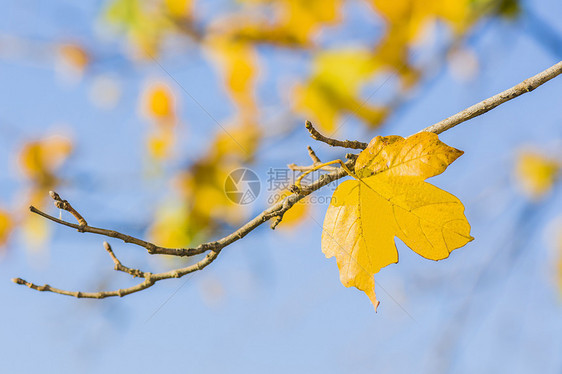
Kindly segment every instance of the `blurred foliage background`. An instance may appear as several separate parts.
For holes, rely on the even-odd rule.
[[[379,134],[409,134],[527,78],[562,58],[561,5],[555,1],[489,0],[236,0],[123,0],[45,3],[30,1],[0,3],[5,11],[0,16],[0,134],[3,171],[0,201],[0,240],[4,283],[16,275],[73,289],[121,288],[128,281],[113,273],[99,238],[71,233],[27,211],[30,204],[52,212],[47,192],[54,189],[71,202],[92,225],[117,229],[171,247],[193,246],[228,234],[285,192],[266,190],[255,203],[244,207],[231,202],[223,191],[229,172],[244,165],[259,173],[265,191],[267,172],[293,162],[308,165],[306,147],[310,143],[323,160],[342,158],[345,152],[312,143],[302,125],[308,118],[327,136],[366,141]],[[377,316],[359,294],[344,295],[334,263],[323,260],[319,245],[324,204],[300,203],[273,233],[265,227],[238,244],[203,274],[121,300],[85,302],[31,292],[8,284],[1,286],[12,306],[4,319],[5,336],[26,341],[34,352],[53,339],[75,358],[70,363],[57,362],[63,369],[100,371],[108,367],[163,369],[193,364],[200,371],[263,371],[278,360],[286,361],[270,371],[360,371],[412,372],[410,364],[432,373],[497,368],[518,372],[539,367],[544,373],[561,371],[562,323],[559,295],[562,282],[562,224],[560,220],[561,120],[559,105],[562,83],[554,81],[527,96],[445,134],[448,143],[466,152],[457,166],[435,180],[464,201],[477,241],[442,263],[431,264],[401,251],[401,263],[381,276],[383,308]],[[153,259],[136,249],[112,242],[125,259],[155,269],[179,265],[179,259]],[[169,338],[176,354],[139,354],[136,333],[151,339]],[[220,340],[214,353],[225,361],[208,363],[212,353],[195,350],[189,363],[180,362],[185,337],[193,343]],[[9,348],[12,373],[40,368],[41,353],[31,360]],[[117,337],[118,346],[100,346],[109,336]],[[534,311],[529,311],[528,294],[535,294]],[[184,335],[168,338],[176,328]],[[126,358],[112,358],[112,350]],[[61,356],[54,348],[46,353]]]

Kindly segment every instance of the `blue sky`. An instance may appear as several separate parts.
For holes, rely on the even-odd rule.
[[[115,272],[98,236],[78,234],[62,227],[52,227],[53,237],[42,251],[28,249],[20,233],[13,236],[6,255],[0,260],[0,292],[4,301],[0,314],[0,357],[5,373],[57,372],[141,372],[176,370],[200,373],[231,372],[358,372],[419,373],[526,372],[559,373],[562,368],[562,302],[555,278],[551,222],[561,215],[562,197],[559,186],[544,203],[531,204],[516,190],[511,173],[517,149],[529,145],[554,153],[562,140],[561,77],[534,91],[441,135],[443,141],[466,152],[443,174],[430,182],[456,195],[464,202],[475,240],[438,263],[425,260],[398,242],[400,262],[382,270],[376,277],[380,308],[376,315],[364,293],[341,286],[334,259],[326,260],[320,249],[321,226],[326,205],[314,206],[308,219],[295,229],[271,231],[266,225],[224,250],[219,259],[204,271],[182,279],[163,282],[146,291],[120,299],[82,300],[32,291],[9,282],[14,276],[67,289],[91,290],[103,285],[111,288],[132,285],[127,276]],[[94,74],[73,85],[63,84],[54,69],[52,61],[18,56],[0,51],[0,155],[3,173],[0,177],[0,204],[13,209],[21,208],[25,185],[13,156],[24,140],[59,129],[71,134],[80,147],[62,173],[70,182],[58,190],[94,224],[142,235],[168,185],[165,176],[187,160],[193,160],[219,127],[177,86],[183,123],[178,138],[181,158],[158,178],[148,178],[143,146],[148,125],[138,114],[138,93],[147,78],[169,79],[157,64],[146,63],[132,66],[121,56],[118,37],[103,42],[95,29],[103,2],[31,1],[0,2],[0,37],[14,36],[40,45],[72,38],[110,58],[95,68],[115,75],[122,84],[122,98],[117,107],[106,112],[94,107],[88,97]],[[562,45],[552,49],[536,37],[533,26],[522,21],[516,24],[494,22],[469,41],[480,61],[480,72],[472,82],[460,82],[446,68],[423,84],[403,110],[393,116],[380,133],[407,136],[474,103],[507,88],[561,60]],[[225,93],[220,90],[212,69],[201,55],[162,57],[164,68],[217,119],[228,118],[230,109]],[[312,142],[303,126],[279,141],[266,141],[253,168],[265,183],[268,168],[307,161],[306,145],[311,144],[323,159],[342,157],[343,152]],[[148,258],[142,249],[110,240],[123,263],[159,270],[171,264]],[[545,0],[526,5],[562,36],[561,3]],[[365,141],[377,134],[358,129],[356,121],[350,119],[340,135],[344,138],[361,137]],[[302,72],[298,60],[269,57],[272,68],[283,64],[283,73]],[[262,98],[273,117],[279,110],[275,96]],[[251,208],[257,213],[266,206],[263,198]]]

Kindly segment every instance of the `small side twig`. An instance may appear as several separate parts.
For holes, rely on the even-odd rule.
[[[277,229],[276,228],[282,221],[284,214],[280,214],[275,217],[274,217],[270,226],[271,229],[273,230]]]
[[[305,126],[308,131],[313,139],[323,142],[331,146],[335,146],[339,147],[355,149],[365,149],[368,144],[359,141],[355,141],[345,140],[343,141],[327,137],[323,135],[316,129],[314,127],[310,121],[306,121]]]
[[[312,146],[307,146],[307,149],[310,157],[314,165],[315,164],[321,163],[321,161],[314,151],[311,147]]]
[[[53,191],[49,191],[50,198],[51,197],[54,201],[54,205],[59,209],[61,209],[67,211],[73,215],[75,217],[79,224],[79,226],[86,226],[88,225],[86,221],[71,205],[67,200],[63,200],[57,193]]]
[[[293,171],[304,172],[317,168],[318,165],[322,163],[322,162],[311,147],[312,146],[307,146],[307,149],[310,157],[312,161],[312,165],[307,166],[303,166],[297,165],[293,163],[286,166]],[[320,170],[333,171],[337,169],[337,167],[335,167],[329,166],[325,166],[319,169],[322,169]]]
[[[293,163],[294,164],[288,164],[287,167],[291,170],[301,172],[305,172],[314,169],[318,163],[317,164],[307,165],[308,166],[297,165]],[[324,166],[321,168],[317,170],[334,171],[338,169],[337,167],[329,166]]]
[[[217,258],[220,251],[211,251],[203,259],[192,265],[186,267],[173,270],[167,272],[157,273],[141,272],[144,281],[132,287],[109,291],[92,292],[70,291],[56,288],[48,284],[38,285],[20,278],[13,278],[12,281],[17,284],[24,285],[37,291],[50,292],[80,298],[102,299],[109,297],[122,297],[149,288],[159,281],[166,279],[176,278],[180,278],[190,273],[201,270],[210,264]]]
[[[104,249],[108,252],[114,263],[114,270],[119,271],[127,273],[135,277],[145,278],[146,273],[138,269],[135,269],[124,266],[116,256],[113,251],[110,245],[107,241],[103,242]]]
[[[147,249],[148,253],[153,254],[164,254],[180,256],[190,256],[202,253],[209,249],[204,246],[200,246],[195,248],[190,248],[186,249],[180,248],[171,248],[161,247],[154,244],[135,237],[112,230],[104,229],[83,224],[74,224],[45,213],[34,206],[29,206],[30,211],[54,222],[77,230],[82,233],[92,233],[122,240],[126,243],[131,243]],[[86,223],[85,219],[82,223]]]

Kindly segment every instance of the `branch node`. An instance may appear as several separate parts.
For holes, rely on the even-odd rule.
[[[155,279],[153,278],[153,274],[149,272],[145,272],[144,275],[145,282],[147,282],[149,284],[153,284],[155,283]]]
[[[290,186],[289,186],[288,190],[290,190],[288,191],[295,194],[299,194],[301,193],[301,189],[296,185],[294,184]]]
[[[270,226],[272,230],[275,230],[277,226],[281,223],[282,219],[283,219],[284,213],[282,213],[280,214],[275,216],[274,220],[272,221],[271,226]]]
[[[149,254],[154,254],[157,248],[154,244],[150,243],[147,243],[147,247],[146,247]]]

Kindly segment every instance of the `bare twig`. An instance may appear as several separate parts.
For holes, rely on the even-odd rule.
[[[310,132],[311,137],[316,140],[323,142],[331,146],[334,146],[355,149],[365,149],[368,144],[363,142],[346,140],[343,141],[335,139],[329,138],[323,135],[316,129],[314,127],[310,121],[306,121],[305,125],[306,129]]]
[[[148,272],[142,272],[143,282],[131,287],[110,291],[90,292],[72,291],[64,290],[53,287],[48,284],[42,285],[38,285],[24,280],[20,278],[11,279],[14,283],[27,286],[32,289],[39,291],[45,291],[80,298],[87,298],[100,299],[110,297],[122,297],[148,288],[152,286],[157,282],[165,279],[178,278],[182,277],[187,274],[203,269],[216,259],[220,251],[214,251],[208,253],[203,259],[196,263],[187,267],[177,269],[166,272],[153,274]]]
[[[561,61],[538,74],[496,95],[482,101],[458,113],[439,122],[420,131],[433,132],[439,134],[461,123],[483,114],[510,100],[528,92],[532,91],[541,85],[556,77],[562,73],[562,61]]]
[[[63,200],[57,193],[53,191],[49,191],[49,194],[52,199],[55,200],[54,204],[57,208],[68,211],[70,213],[75,217],[81,227],[83,226],[87,226],[87,222],[86,221],[71,205],[67,200]]]
[[[117,231],[94,227],[86,224],[84,225],[74,224],[52,216],[40,210],[33,206],[29,206],[30,211],[50,220],[59,224],[75,229],[80,232],[87,233],[92,233],[122,240],[126,243],[131,243],[146,248],[150,254],[164,254],[181,256],[199,254],[197,253],[202,253],[206,250],[199,248],[193,248],[191,252],[187,249],[180,249],[160,247],[154,244]]]
[[[316,166],[322,163],[322,162],[319,157],[318,157],[310,146],[306,146],[310,157],[312,161],[312,165],[304,166],[297,165],[293,163],[292,164],[288,164],[287,167],[293,171],[304,172],[314,169],[330,171],[333,171],[337,169],[337,167],[329,166],[324,166],[320,168]]]
[[[312,146],[307,146],[307,148],[309,155],[312,160],[313,164],[321,163],[321,161],[314,151],[311,147]]]
[[[186,248],[176,249],[160,247],[156,245],[134,237],[111,230],[103,229],[89,226],[80,214],[72,208],[70,204],[55,193],[51,195],[59,208],[69,211],[78,220],[79,224],[74,224],[54,217],[31,206],[31,211],[57,223],[76,229],[81,232],[87,232],[115,238],[144,247],[152,254],[166,254],[180,256],[191,256],[210,251],[203,259],[190,266],[161,273],[154,274],[123,266],[113,252],[108,244],[104,245],[114,262],[116,270],[125,272],[135,277],[145,278],[143,282],[135,286],[114,291],[91,292],[67,291],[55,288],[47,284],[40,286],[26,281],[20,278],[12,279],[15,283],[27,286],[38,291],[47,291],[82,298],[102,298],[114,296],[123,296],[149,288],[156,282],[164,279],[179,278],[187,274],[203,269],[216,259],[223,248],[241,239],[263,223],[275,217],[272,229],[280,222],[284,213],[290,209],[296,203],[313,192],[349,174],[344,169],[352,170],[357,156],[349,153],[346,157],[350,160],[338,168],[327,174],[322,175],[310,185],[298,189],[295,185],[291,190],[292,194],[281,201],[273,205],[231,234],[213,242],[205,243],[193,248]],[[487,112],[495,107],[524,93],[529,92],[553,78],[562,73],[562,61],[550,68],[501,93],[481,102],[429,127],[422,130],[439,134],[465,121]],[[365,149],[368,144],[356,141],[342,141],[328,138],[320,134],[308,120],[305,125],[314,139],[324,142],[330,145],[356,149]],[[309,147],[309,153],[314,163],[321,161]]]
[[[287,167],[293,171],[304,172],[311,170],[315,168],[317,164],[314,164],[305,166],[297,165],[293,163],[294,164],[288,164]],[[317,170],[333,171],[338,169],[338,167],[336,167],[328,165],[329,166],[324,166]]]
[[[114,269],[117,271],[121,271],[129,274],[133,276],[134,277],[138,277],[145,278],[146,273],[138,269],[135,269],[124,266],[116,256],[113,251],[111,247],[107,241],[103,242],[104,249],[108,252],[114,263]]]
[[[148,242],[114,231],[88,226],[82,226],[65,221],[52,216],[32,206],[31,211],[57,223],[85,232],[117,238],[146,248],[152,253],[174,254],[178,256],[190,256],[211,250],[203,259],[192,265],[162,273],[153,274],[134,269],[127,268],[120,264],[111,250],[110,255],[119,270],[144,278],[144,282],[132,287],[111,291],[91,292],[69,291],[56,288],[46,284],[41,286],[24,280],[20,278],[14,278],[12,281],[38,291],[46,291],[81,298],[94,298],[98,299],[118,296],[120,297],[143,290],[150,287],[156,282],[164,279],[179,278],[187,274],[203,269],[216,259],[223,248],[243,238],[257,227],[274,217],[281,216],[296,203],[306,196],[330,183],[347,175],[343,169],[339,169],[331,173],[322,175],[319,179],[306,187],[290,195],[281,201],[273,205],[234,232],[217,241],[202,244],[195,248],[179,249],[172,249],[160,247]],[[345,166],[352,168],[355,161],[348,161]]]

